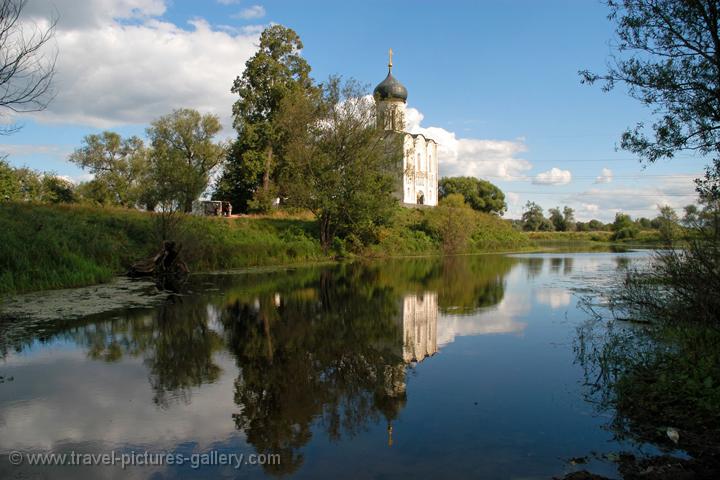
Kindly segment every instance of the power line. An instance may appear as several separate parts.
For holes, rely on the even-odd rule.
[[[613,191],[587,192],[537,192],[509,190],[506,193],[534,195],[570,195],[585,196],[608,195],[613,195],[624,194],[619,192]],[[666,193],[648,194],[632,193],[632,197],[661,197],[670,196],[679,197],[696,196],[697,193],[680,194],[678,193]]]
[[[606,177],[612,179],[631,179],[654,178],[697,178],[703,175],[701,172],[696,174],[648,174],[616,175],[614,174]],[[479,175],[479,178],[493,178],[506,179],[531,180],[535,177],[532,175]],[[572,179],[595,179],[603,175],[572,175]]]

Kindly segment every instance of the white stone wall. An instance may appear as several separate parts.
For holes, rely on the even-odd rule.
[[[414,135],[406,134],[404,141],[403,182],[403,202],[407,204],[417,204],[421,203],[425,205],[434,206],[438,204],[438,172],[437,143],[431,139],[427,139],[422,135]]]
[[[378,103],[377,108],[377,117],[378,127],[387,130],[402,132],[405,130],[405,118],[406,104],[399,100],[396,101],[386,100]]]

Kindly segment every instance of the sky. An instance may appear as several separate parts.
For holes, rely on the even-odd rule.
[[[661,204],[679,208],[695,201],[693,179],[702,173],[705,161],[686,153],[645,167],[631,154],[617,149],[622,131],[638,122],[652,123],[652,111],[627,95],[622,86],[606,94],[599,86],[581,85],[578,70],[605,71],[615,31],[606,7],[597,0],[412,1],[228,0],[28,0],[23,21],[42,27],[52,18],[58,19],[53,48],[57,53],[56,96],[44,112],[0,118],[0,122],[16,122],[24,126],[19,132],[0,138],[0,150],[13,165],[54,172],[79,182],[92,177],[66,160],[86,135],[107,130],[144,137],[149,122],[178,108],[192,108],[221,117],[224,138],[232,138],[231,107],[235,99],[229,88],[255,50],[261,30],[274,22],[294,29],[305,44],[302,53],[312,67],[312,76],[319,82],[334,74],[355,78],[371,89],[387,75],[387,49],[393,48],[393,74],[408,88],[408,130],[426,134],[439,142],[439,167],[441,176],[473,175],[493,182],[505,192],[509,207],[505,218],[519,218],[527,201],[534,201],[546,209],[566,205],[575,209],[577,219],[610,221],[619,210],[635,216],[655,217]]]

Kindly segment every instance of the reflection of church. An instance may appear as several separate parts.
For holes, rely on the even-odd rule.
[[[413,205],[426,205],[435,206],[438,202],[438,181],[439,175],[438,168],[437,143],[421,134],[411,134],[405,131],[406,126],[405,117],[406,105],[408,94],[407,90],[392,74],[392,50],[390,50],[389,72],[387,76],[374,90],[373,94],[377,107],[377,124],[389,134],[400,135],[402,139],[403,157],[402,165],[398,165],[398,173],[395,194],[402,204]]]
[[[404,297],[400,318],[403,335],[403,361],[407,363],[412,362],[420,362],[426,357],[434,355],[437,351],[437,333],[438,305],[436,292],[425,292],[418,294],[409,294]]]
[[[400,313],[396,318],[399,330],[402,334],[402,341],[395,345],[402,359],[401,363],[386,366],[385,373],[385,391],[380,403],[382,403],[381,409],[385,415],[388,422],[388,445],[392,445],[392,422],[405,404],[406,400],[406,368],[408,364],[416,364],[438,352],[437,345],[438,296],[436,292],[406,294],[401,301]]]

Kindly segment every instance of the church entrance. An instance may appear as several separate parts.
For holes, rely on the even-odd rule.
[[[424,195],[422,192],[418,192],[417,197],[416,203],[419,205],[423,205],[424,203]]]

